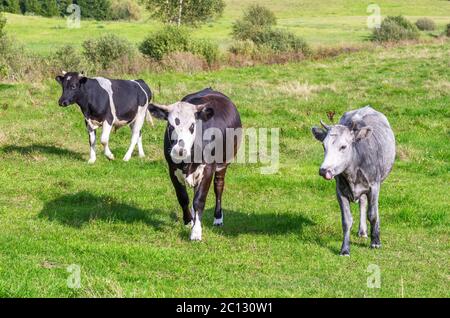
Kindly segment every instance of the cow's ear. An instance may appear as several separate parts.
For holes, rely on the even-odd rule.
[[[369,137],[370,136],[372,132],[372,128],[368,126],[367,126],[355,131],[355,141],[359,141]]]
[[[153,104],[149,104],[148,109],[148,110],[151,114],[154,117],[161,120],[168,120],[168,115],[170,114],[166,111],[158,107]]]
[[[55,79],[58,83],[62,84],[63,80],[63,76],[56,76]]]
[[[87,82],[88,78],[86,77],[81,77],[79,81],[80,84],[85,84]]]
[[[312,133],[317,140],[321,142],[323,142],[327,135],[327,133],[326,131],[322,129],[317,127],[313,127],[312,129]]]
[[[214,110],[206,105],[203,105],[197,106],[197,111],[196,115],[197,119],[199,119],[206,122],[214,116]]]

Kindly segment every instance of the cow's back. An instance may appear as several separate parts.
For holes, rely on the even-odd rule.
[[[383,181],[388,175],[392,169],[395,158],[395,138],[390,125],[385,115],[375,110],[369,106],[345,113],[340,120],[339,124],[346,126],[351,129],[356,129],[368,126],[372,127],[372,132],[370,136],[356,143],[355,146],[359,156],[361,168],[367,171],[369,175],[376,180]]]

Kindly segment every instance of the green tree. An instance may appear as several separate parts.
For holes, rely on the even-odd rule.
[[[21,3],[21,9],[24,14],[27,13],[32,13],[37,15],[41,15],[42,13],[42,9],[41,2],[38,0],[22,0]]]
[[[160,20],[165,23],[171,23],[176,24],[179,26],[183,24],[192,25],[197,25],[207,21],[216,19],[222,15],[225,7],[225,3],[224,0],[144,0],[147,9],[151,12],[152,16]]]
[[[59,14],[59,9],[56,0],[41,0],[42,11],[41,11],[43,16],[51,17],[54,16],[58,16]]]
[[[8,12],[17,14],[20,13],[21,13],[19,0],[1,0],[0,3],[0,11]]]
[[[74,0],[73,3],[79,5],[81,9],[81,16],[85,18],[91,18],[97,20],[108,20],[110,17],[110,4],[109,0]]]
[[[57,0],[58,10],[59,8],[59,14],[62,16],[64,16],[68,14],[67,10],[68,6],[72,4],[74,2],[71,0]]]

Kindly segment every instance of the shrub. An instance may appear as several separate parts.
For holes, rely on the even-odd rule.
[[[59,71],[63,70],[68,71],[76,71],[81,72],[79,71],[87,70],[87,66],[85,61],[82,55],[74,46],[70,45],[66,45],[56,50],[51,57],[52,65]]]
[[[141,9],[135,0],[111,0],[111,7],[110,18],[113,20],[139,20],[141,16]]]
[[[112,34],[108,34],[96,39],[90,39],[86,41],[82,44],[83,48],[83,53],[87,60],[95,65],[99,65],[102,69],[106,69],[113,63],[124,57],[128,58],[132,58],[135,53],[135,50],[132,44],[127,41],[127,40]]]
[[[244,15],[242,19],[235,22],[232,27],[233,28],[232,35],[234,39],[239,40],[246,40],[254,38],[256,33],[260,32],[265,29],[269,29],[277,23],[276,18],[273,12],[266,8],[262,6],[256,4],[248,7],[244,13]]]
[[[436,25],[434,21],[428,18],[420,18],[422,19],[418,19],[415,24],[419,30],[424,31],[432,31],[436,29]]]
[[[446,32],[445,32],[447,37],[450,37],[450,24],[447,24],[446,28]]]
[[[162,30],[152,34],[143,41],[139,47],[139,50],[145,55],[157,60],[161,60],[166,54],[178,51],[187,51],[189,44],[189,35],[186,29],[184,28],[172,26],[167,26]]]
[[[416,26],[410,22],[402,16],[389,16],[383,20],[380,28],[375,29],[372,38],[375,41],[383,42],[388,41],[392,41],[411,40],[418,39],[420,35]]]
[[[254,42],[250,40],[246,40],[242,41],[243,40],[240,40],[236,41],[230,46],[229,51],[230,52],[237,55],[240,55],[248,57],[252,57],[257,51],[257,47]]]
[[[269,9],[263,6],[256,4],[254,4],[249,6],[245,12],[242,20],[254,26],[267,27],[275,26],[277,24],[277,20],[275,14]]]
[[[217,45],[207,40],[198,40],[196,41],[191,41],[189,47],[188,46],[188,51],[196,55],[201,56],[205,59],[209,66],[210,66],[218,60],[219,56],[219,49]]]
[[[168,54],[176,52],[189,52],[196,54],[205,58],[209,65],[215,62],[218,58],[219,50],[217,45],[205,40],[192,40],[186,28],[171,26],[170,25],[165,27],[162,31],[154,33],[144,40],[139,47],[141,53],[156,60],[161,60]]]
[[[254,38],[252,39],[255,44],[259,46],[265,46],[270,48],[276,52],[300,52],[305,54],[305,55],[310,53],[310,49],[304,40],[292,33],[285,30],[275,29],[267,29],[256,33]]]

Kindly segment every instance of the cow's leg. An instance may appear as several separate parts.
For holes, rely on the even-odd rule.
[[[130,160],[134,150],[136,146],[140,142],[141,136],[141,132],[143,125],[145,121],[146,110],[144,107],[140,107],[134,123],[130,125],[132,132],[131,144],[123,160],[127,162]],[[141,157],[141,151],[142,145],[141,143],[139,152]]]
[[[341,249],[340,256],[350,256],[350,234],[353,222],[350,208],[350,204],[349,199],[342,195],[338,188],[337,191],[337,196],[341,211],[343,233],[344,237],[343,242]]]
[[[359,202],[360,212],[360,222],[359,227],[358,236],[361,237],[367,238],[367,209],[368,201],[367,197],[364,193],[360,198]]]
[[[178,201],[183,211],[183,220],[185,225],[193,225],[193,215],[190,210],[189,207],[189,197],[186,188],[183,184],[182,185],[176,176],[175,177],[175,173],[171,168],[169,174],[173,185],[175,189]]]
[[[104,147],[105,155],[109,160],[114,160],[114,156],[111,151],[109,147],[109,142],[110,136],[112,129],[112,124],[109,124],[106,120],[103,124],[102,136],[101,137],[101,142]]]
[[[227,172],[227,166],[220,166],[216,169],[214,183],[214,188],[216,199],[215,213],[214,215],[215,219],[214,222],[214,226],[223,226],[223,219],[222,200],[222,196],[224,189],[226,170]]]
[[[370,192],[368,196],[369,202],[368,213],[369,219],[371,226],[371,248],[381,248],[380,233],[380,224],[378,206],[379,194],[380,186],[379,184],[372,187]]]
[[[210,188],[214,173],[214,165],[206,165],[205,169],[204,167],[203,177],[200,183],[195,190],[195,195],[193,205],[193,212],[195,213],[194,220],[194,224],[191,232],[190,239],[193,241],[202,241],[202,224],[201,224],[207,196]]]
[[[96,138],[96,130],[91,128],[86,121],[86,125],[89,136],[90,150],[90,157],[88,163],[90,164],[94,164],[96,161],[96,154],[95,150]]]
[[[145,157],[145,153],[144,151],[142,139],[143,139],[142,136],[142,131],[140,131],[140,133],[138,141],[138,146],[139,156],[140,158],[144,158]]]

